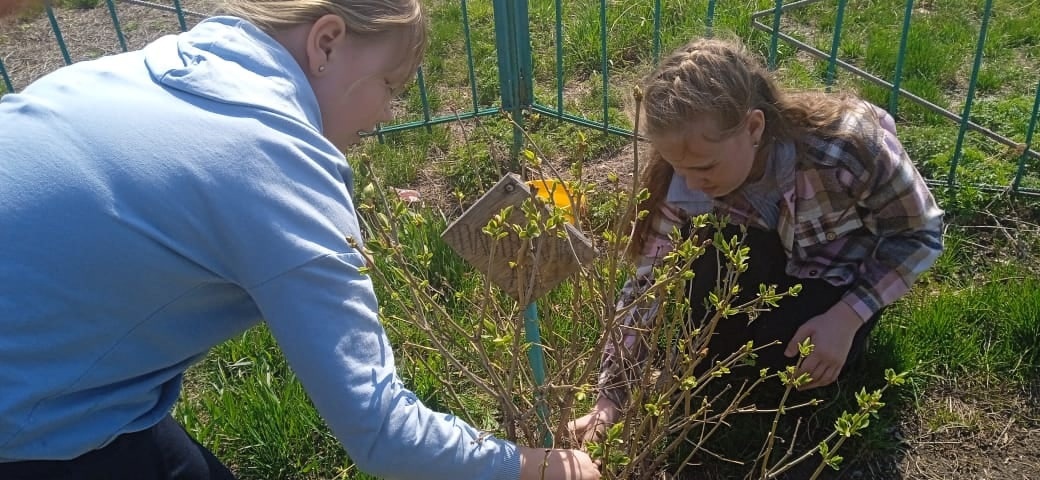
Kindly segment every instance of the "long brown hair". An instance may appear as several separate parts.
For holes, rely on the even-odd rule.
[[[750,111],[757,109],[763,111],[765,122],[760,149],[768,149],[777,142],[792,141],[800,154],[803,150],[803,140],[809,133],[826,137],[847,136],[839,129],[842,119],[854,104],[853,97],[812,92],[789,93],[780,89],[771,72],[736,39],[705,38],[693,40],[663,59],[657,69],[641,81],[643,98],[641,108],[643,133],[650,136],[681,132],[687,123],[707,115],[713,117],[725,136],[736,132],[743,127]],[[663,201],[674,172],[671,166],[650,145],[648,166],[643,171],[641,182],[651,195],[638,208],[652,213],[637,221],[633,237],[626,254],[633,259],[640,254],[649,232],[651,217]],[[849,137],[850,141],[863,151],[861,139]]]

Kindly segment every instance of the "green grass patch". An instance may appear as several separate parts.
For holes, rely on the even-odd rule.
[[[348,462],[341,446],[331,434],[311,404],[302,386],[290,371],[273,338],[265,326],[258,326],[214,349],[206,361],[190,371],[186,383],[186,392],[174,410],[173,416],[230,466],[240,478],[259,478],[301,479],[319,476],[325,478],[347,466]]]
[[[1028,270],[1006,265],[998,266],[958,282],[922,288],[906,302],[900,303],[888,314],[878,337],[883,342],[891,342],[898,353],[897,368],[920,370],[925,373],[948,378],[982,379],[999,383],[1011,382],[1021,386],[1035,380],[1040,372],[1040,302],[1040,281]]]
[[[450,147],[450,135],[446,126],[434,126],[428,131],[421,129],[384,135],[382,142],[368,142],[357,151],[357,158],[363,155],[371,160],[372,173],[388,184],[401,187],[413,185],[419,180],[420,171],[427,167],[428,159],[442,156]],[[357,184],[362,186],[367,183],[363,177]]]

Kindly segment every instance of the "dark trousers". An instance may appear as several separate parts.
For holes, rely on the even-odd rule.
[[[26,461],[0,464],[0,479],[7,480],[190,480],[234,480],[234,476],[212,453],[189,436],[185,430],[171,417],[167,416],[164,420],[147,430],[120,435],[108,445],[70,460],[58,461]]]
[[[778,340],[782,343],[758,351],[757,368],[779,369],[796,363],[797,358],[787,358],[784,354],[787,345],[801,325],[835,305],[847,291],[849,287],[837,287],[821,279],[801,279],[790,276],[785,271],[787,257],[777,232],[757,229],[749,227],[743,243],[750,248],[748,269],[737,278],[742,290],[733,305],[742,304],[753,299],[759,291],[759,285],[777,285],[776,292],[781,293],[797,283],[803,288],[797,297],[784,297],[779,302],[779,307],[761,313],[749,325],[747,314],[742,314],[720,319],[708,345],[710,361],[700,363],[704,368],[730,355],[751,340],[756,348]],[[695,260],[692,266],[696,276],[687,285],[691,308],[690,320],[697,326],[705,320],[709,311],[705,307],[705,300],[716,285],[719,263],[716,249],[710,246],[704,255]],[[880,311],[857,331],[842,373],[848,370],[850,364],[863,354],[867,338],[880,316]],[[740,235],[739,227],[730,225],[722,230],[726,239]]]

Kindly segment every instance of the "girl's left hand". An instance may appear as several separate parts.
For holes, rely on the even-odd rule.
[[[801,367],[796,374],[808,373],[813,381],[799,388],[803,390],[826,386],[834,382],[843,368],[856,333],[864,323],[846,302],[839,301],[826,312],[809,320],[798,329],[785,349],[785,356],[793,358],[799,354],[798,344],[811,337],[810,341],[814,346],[811,354],[803,360]]]

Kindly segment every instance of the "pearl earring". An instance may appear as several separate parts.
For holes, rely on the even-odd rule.
[[[318,67],[318,71],[320,72],[324,72],[326,68],[326,66],[325,65],[321,65]]]

